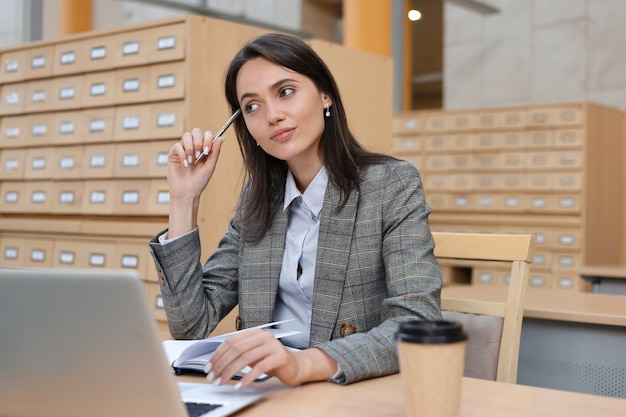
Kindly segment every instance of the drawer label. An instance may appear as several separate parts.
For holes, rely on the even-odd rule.
[[[97,47],[93,47],[91,50],[90,54],[90,58],[93,60],[97,60],[105,58],[106,56],[107,51],[105,46],[99,46]]]
[[[175,47],[176,45],[176,37],[172,35],[172,36],[159,37],[157,45],[157,50],[162,50],[171,49]]]
[[[12,61],[7,61],[5,64],[5,72],[9,73],[13,72],[17,72],[19,68],[19,63],[18,61],[10,60]]]
[[[139,89],[140,83],[138,78],[132,78],[134,79],[130,79],[124,80],[123,85],[123,92],[131,92],[138,91]]]
[[[61,251],[59,255],[59,262],[62,264],[74,264],[75,260],[75,253],[70,251]]]
[[[73,134],[75,130],[75,126],[74,122],[71,121],[61,122],[59,132],[60,130],[60,134]]]
[[[175,86],[175,75],[173,74],[165,74],[167,75],[162,75],[158,77],[157,84],[157,88],[161,89],[162,88],[170,88],[174,86]]]
[[[157,122],[157,126],[160,127],[173,126],[175,123],[175,113],[161,113],[158,115]]]
[[[41,136],[46,135],[47,131],[47,128],[46,124],[34,124],[31,129],[31,132],[33,136]]]
[[[138,256],[134,255],[123,255],[121,261],[121,266],[124,268],[137,268],[139,263]]]
[[[64,87],[60,89],[59,94],[59,98],[62,100],[73,99],[75,96],[75,87],[71,86],[67,86],[69,87]]]
[[[31,261],[36,262],[44,262],[45,260],[45,250],[35,249],[31,251]]]
[[[122,52],[124,56],[138,54],[140,49],[140,43],[137,41],[132,41],[130,42],[126,42],[124,43]]]
[[[89,200],[91,204],[104,204],[106,201],[106,192],[104,191],[92,191],[90,194],[90,200]]]
[[[135,191],[124,191],[122,195],[122,203],[125,204],[137,204],[139,201],[139,192]]]
[[[41,204],[45,202],[46,198],[46,193],[43,191],[34,191],[31,195],[31,202],[35,204]]]
[[[126,116],[123,118],[122,125],[123,129],[126,130],[138,129],[139,127],[140,121],[139,117],[135,116]]]
[[[105,264],[106,259],[106,255],[97,253],[93,254],[90,254],[89,261],[90,266],[104,266]]]
[[[73,204],[75,200],[75,193],[72,191],[64,191],[60,193],[59,198],[59,203],[62,204]]]
[[[31,164],[31,168],[34,170],[42,170],[46,168],[46,161],[45,157],[37,157],[32,160]]]
[[[45,102],[46,98],[46,91],[44,90],[37,90],[32,93],[31,97],[31,101],[34,103],[38,103]]]
[[[101,132],[105,130],[106,124],[105,120],[101,119],[95,119],[90,122],[89,128],[90,132]]]
[[[17,248],[13,247],[6,247],[4,253],[4,258],[7,259],[12,260],[17,259],[19,254],[19,250]]]
[[[122,165],[124,167],[137,167],[139,166],[140,158],[139,154],[126,154],[123,156]]]
[[[16,171],[19,167],[19,161],[15,159],[9,159],[5,161],[5,170],[8,171]]]
[[[69,52],[65,52],[60,55],[60,61],[61,65],[66,65],[75,63],[76,55],[74,51],[67,51]]]
[[[12,203],[17,203],[19,198],[19,193],[16,191],[10,191],[5,194],[5,198],[4,199],[5,203],[14,204]]]
[[[90,159],[90,168],[97,168],[104,167],[106,164],[106,156],[104,155],[93,155]]]
[[[74,168],[75,166],[75,157],[73,156],[68,156],[66,157],[62,157],[59,162],[59,165],[60,169],[65,170],[69,170]]]
[[[91,85],[90,90],[90,95],[93,96],[98,96],[105,95],[107,90],[106,85],[106,83],[102,82],[98,83],[95,83]]]
[[[170,199],[170,195],[169,191],[165,190],[164,190],[157,192],[157,204],[161,205],[165,204],[169,204]]]
[[[31,67],[32,69],[36,69],[45,67],[46,61],[46,57],[44,56],[38,56],[31,59]]]

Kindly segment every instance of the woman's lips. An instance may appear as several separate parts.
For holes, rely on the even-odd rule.
[[[276,131],[270,136],[270,139],[277,142],[284,142],[288,140],[292,135],[295,130],[295,128],[284,128]]]

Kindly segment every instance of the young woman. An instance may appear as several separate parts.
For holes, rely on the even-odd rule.
[[[254,328],[227,339],[213,355],[207,368],[208,378],[217,384],[229,379],[247,364],[253,369],[236,387],[245,386],[265,372],[292,386],[317,379],[345,383],[399,372],[395,336],[399,323],[412,319],[440,319],[441,272],[433,254],[434,244],[428,222],[430,207],[426,204],[419,174],[413,164],[364,150],[350,132],[338,88],[327,66],[308,45],[296,37],[269,33],[250,42],[239,51],[228,68],[225,86],[226,96],[232,111],[243,110],[234,125],[248,176],[233,218],[215,252],[202,267],[197,221],[199,198],[213,174],[220,153],[221,139],[212,143],[213,134],[196,129],[183,135],[169,152],[168,179],[170,190],[169,228],[149,242],[158,271],[170,331],[174,338],[206,338],[222,318],[238,305],[241,329],[276,321],[291,320],[281,326],[301,333],[278,341],[271,333]],[[197,157],[208,156],[195,165]],[[285,344],[301,350],[286,349]]]

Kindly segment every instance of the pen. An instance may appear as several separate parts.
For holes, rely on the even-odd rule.
[[[217,139],[221,137],[241,112],[240,108],[234,112],[214,137],[212,143],[214,143]],[[195,161],[195,165],[196,164],[206,155],[203,151],[197,158]]]

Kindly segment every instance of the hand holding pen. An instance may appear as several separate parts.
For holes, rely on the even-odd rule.
[[[230,117],[222,127],[213,138],[212,143],[213,143],[218,139],[223,136],[223,135],[228,128],[234,121],[238,117],[241,112],[241,109],[237,109]],[[197,164],[200,161],[207,156],[210,151],[210,147],[206,147],[204,152],[200,153],[193,164]]]

